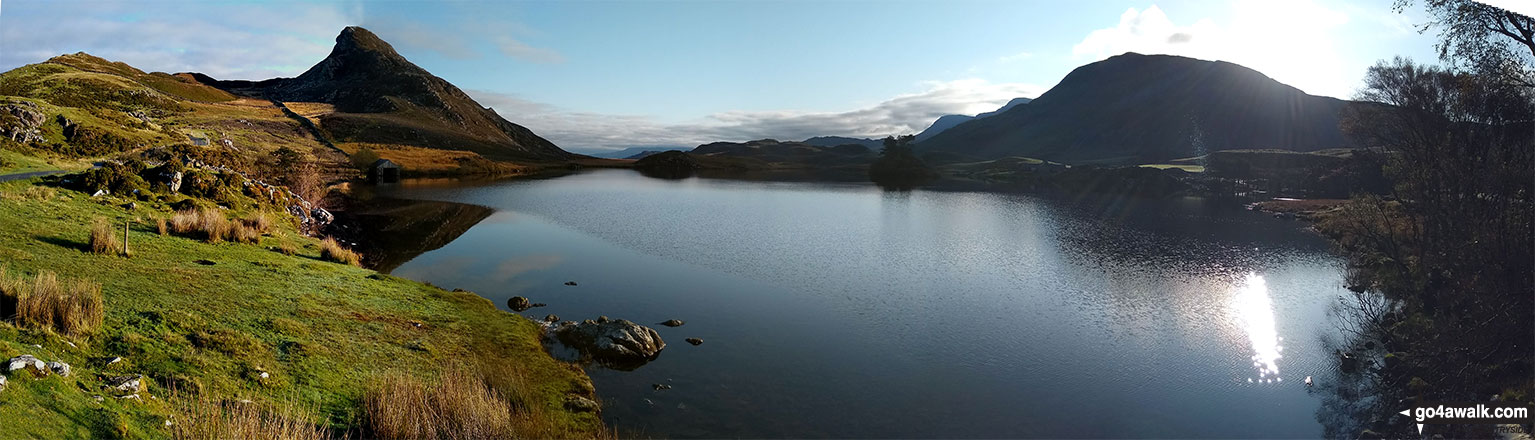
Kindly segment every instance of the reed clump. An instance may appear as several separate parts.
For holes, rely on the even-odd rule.
[[[112,226],[103,218],[98,218],[93,221],[88,241],[88,246],[91,253],[103,255],[116,255],[123,253],[123,246],[121,242],[117,237]]]
[[[331,439],[327,425],[312,422],[308,416],[290,403],[276,408],[266,408],[259,404],[247,401],[220,400],[205,392],[187,392],[173,390],[170,400],[175,403],[176,414],[169,428],[171,437],[178,440],[229,439],[316,440]]]
[[[321,243],[321,258],[325,260],[356,266],[360,266],[360,256],[356,253],[343,247],[332,237],[326,237]]]
[[[30,279],[16,274],[12,274],[0,266],[0,313],[19,326],[49,330],[72,336],[91,334],[101,327],[104,314],[104,303],[100,284],[86,279],[60,279],[53,271],[43,270]]]

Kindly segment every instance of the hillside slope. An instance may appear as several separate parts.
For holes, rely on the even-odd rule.
[[[1024,156],[1070,163],[1146,163],[1201,155],[1210,151],[1245,148],[1272,148],[1306,151],[1349,146],[1337,125],[1345,100],[1309,95],[1240,65],[1173,56],[1128,53],[1077,68],[1052,89],[1026,105],[986,118],[965,122],[918,144],[926,152],[944,152],[979,158]]]
[[[915,140],[919,142],[929,139],[940,133],[965,122],[977,119],[993,116],[1007,111],[1015,107],[1031,102],[1030,98],[1014,98],[996,110],[988,112],[981,113],[974,116],[964,115],[945,115],[939,118],[927,128],[917,134]]]
[[[290,102],[323,103],[333,106],[332,112],[315,115],[319,125],[337,143],[377,144],[436,149],[471,151],[487,158],[502,160],[562,161],[576,157],[526,128],[506,120],[490,109],[481,106],[459,88],[412,63],[395,51],[391,45],[363,27],[346,27],[338,36],[332,53],[298,77],[272,79],[258,82],[242,81],[219,81],[200,74],[189,74],[220,88],[237,93]]]

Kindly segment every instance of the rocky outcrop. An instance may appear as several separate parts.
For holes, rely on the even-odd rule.
[[[521,312],[532,308],[532,304],[527,298],[520,296],[514,296],[509,299],[507,303],[508,308],[516,312]]]
[[[569,396],[564,402],[563,406],[567,409],[573,412],[597,412],[600,408],[596,402],[587,398],[579,396]]]
[[[669,327],[678,327],[684,325],[685,323],[684,321],[676,319],[671,319],[658,324],[663,325]]]
[[[61,377],[69,377],[72,371],[71,366],[60,361],[55,361],[53,362],[49,362],[45,364],[46,368],[53,373],[58,375]]]
[[[627,320],[608,320],[604,317],[597,320],[587,320],[579,323],[565,322],[554,328],[551,333],[560,342],[581,352],[584,356],[615,369],[632,369],[656,358],[666,345],[655,330]]]
[[[25,101],[18,101],[0,105],[0,135],[19,143],[24,144],[43,141],[39,128],[47,118],[37,104]]]
[[[138,393],[144,391],[143,376],[136,374],[132,375],[106,377],[103,381],[105,390],[120,395],[133,395]]]
[[[21,355],[12,358],[7,362],[6,373],[13,373],[19,370],[25,370],[29,371],[35,376],[39,377],[48,376],[49,370],[44,362],[31,355]]]

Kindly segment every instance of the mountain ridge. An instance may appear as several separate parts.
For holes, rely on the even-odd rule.
[[[1030,98],[1024,98],[1020,97],[1011,100],[996,110],[985,112],[972,116],[956,114],[942,116],[939,118],[927,128],[917,134],[915,140],[919,142],[930,138],[948,129],[968,121],[993,116],[1001,113],[1020,105],[1026,104],[1032,101]]]
[[[334,105],[334,112],[318,115],[318,125],[339,143],[388,144],[421,148],[470,151],[492,159],[561,161],[577,157],[522,126],[512,123],[476,101],[456,86],[407,60],[374,33],[358,26],[348,26],[338,34],[332,53],[298,76],[257,81],[221,81],[199,73],[185,74],[232,93],[289,102],[312,102]]]
[[[1128,53],[1076,68],[1057,85],[1028,104],[990,117],[964,122],[917,145],[924,152],[945,152],[980,158],[1023,156],[1069,163],[1151,163],[1231,149],[1276,148],[1297,151],[1312,151],[1350,146],[1338,126],[1345,100],[1309,95],[1252,69],[1228,62],[1200,60],[1175,56]]]

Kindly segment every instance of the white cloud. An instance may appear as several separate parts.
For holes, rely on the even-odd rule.
[[[927,84],[925,91],[898,96],[870,107],[842,112],[769,111],[733,111],[714,114],[700,120],[686,123],[667,124],[645,116],[575,112],[501,93],[475,90],[468,91],[480,104],[492,107],[505,118],[528,128],[566,149],[617,149],[639,145],[690,147],[714,141],[742,141],[766,138],[785,140],[802,140],[809,137],[831,135],[861,137],[876,137],[919,132],[941,116],[949,114],[973,114],[994,110],[1013,98],[1038,96],[1044,89],[1035,85],[1012,83],[991,83],[977,78]]]
[[[464,60],[475,58],[479,55],[470,47],[467,41],[454,34],[426,27],[413,22],[388,19],[367,21],[366,25],[370,30],[392,45],[405,47],[438,53],[447,58]]]
[[[0,27],[0,70],[38,62],[57,55],[82,51],[151,71],[196,71],[227,79],[261,79],[299,74],[329,53],[333,37],[345,26],[361,21],[362,7],[357,3],[293,4],[277,10],[250,4],[214,3],[91,3],[89,7],[64,7],[52,2],[28,2],[12,0],[5,5],[4,27]],[[204,17],[189,21],[188,16]]]
[[[559,53],[549,49],[533,47],[521,41],[510,36],[501,36],[496,39],[497,47],[502,54],[511,57],[531,62],[551,64],[564,62],[565,58]]]
[[[999,57],[996,62],[1005,64],[1032,58],[1036,55],[1031,52],[1019,52],[1014,54]]]
[[[1230,19],[1220,23],[1210,18],[1176,21],[1154,4],[1143,10],[1128,8],[1120,17],[1117,26],[1092,31],[1072,49],[1073,55],[1080,59],[1098,60],[1126,52],[1180,55],[1204,59],[1228,61],[1258,70],[1280,81],[1313,94],[1348,96],[1351,92],[1350,87],[1363,72],[1349,68],[1333,45],[1338,41],[1345,41],[1337,31],[1351,20],[1348,14],[1310,1],[1247,0],[1233,3]]]

